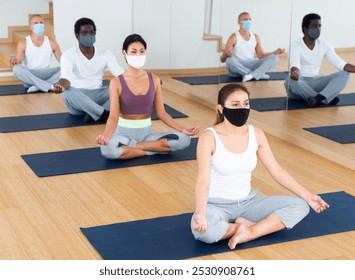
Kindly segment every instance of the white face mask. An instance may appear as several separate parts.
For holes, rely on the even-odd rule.
[[[126,59],[128,64],[132,67],[138,69],[142,68],[144,66],[146,59],[146,55],[134,56],[126,55]]]

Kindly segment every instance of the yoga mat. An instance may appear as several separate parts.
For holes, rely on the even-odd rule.
[[[227,240],[212,244],[206,244],[194,239],[191,232],[190,225],[191,213],[179,215],[105,225],[86,228],[80,228],[82,232],[104,260],[174,260],[191,258],[226,252],[230,251]],[[321,195],[324,200],[329,203],[330,208],[320,214],[316,214],[312,209],[309,215],[291,230],[285,230],[274,233],[249,242],[237,245],[236,250],[241,250],[261,246],[269,245],[297,240],[342,232],[355,230],[355,198],[344,192],[335,192]]]
[[[24,87],[21,83],[20,85],[6,85],[0,86],[0,96],[14,95],[29,94],[48,93],[46,92],[39,91],[35,92],[27,93],[28,88]],[[104,80],[103,83],[103,85],[109,85],[109,80]]]
[[[196,159],[196,152],[197,138],[192,138],[190,146],[183,150],[174,152],[167,154],[159,154],[126,160],[109,160],[104,158],[101,154],[99,147],[64,151],[43,153],[35,154],[21,155],[22,158],[38,177],[52,176],[70,174],[93,171],[113,169],[130,167],[164,163]]]
[[[348,124],[346,125],[323,126],[321,127],[303,128],[306,130],[313,133],[324,137],[339,143],[344,144],[355,143],[355,124]]]
[[[349,93],[345,94],[339,94],[339,100],[338,104],[334,105],[319,104],[309,108],[303,100],[289,99],[286,97],[259,98],[254,99],[250,99],[250,105],[252,109],[259,111],[267,111],[284,110],[289,109],[287,110],[309,109],[320,108],[340,106],[346,106],[355,105],[355,93]]]
[[[86,123],[83,120],[83,116],[75,116],[68,113],[56,113],[54,114],[49,114],[33,115],[10,117],[6,117],[0,118],[0,132],[4,133],[9,132],[29,131],[34,130],[52,129],[59,128],[81,126],[101,124],[106,122]],[[166,104],[164,104],[166,111],[174,118],[179,118],[186,117],[188,116],[178,111]],[[152,116],[152,120],[158,119],[154,109],[153,108]]]
[[[242,77],[231,77],[228,75],[215,75],[211,76],[198,76],[176,77],[171,77],[174,79],[187,83],[191,85],[197,85],[212,84],[225,83],[242,82]],[[288,72],[269,72],[268,75],[270,75],[270,79],[268,80],[285,80],[286,76],[287,76]],[[266,80],[258,80],[261,81],[268,81]],[[254,78],[253,81],[255,81]]]

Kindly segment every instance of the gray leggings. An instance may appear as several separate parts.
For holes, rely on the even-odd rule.
[[[108,159],[117,159],[121,156],[123,152],[123,148],[120,144],[126,145],[131,147],[135,147],[138,142],[142,142],[153,141],[157,140],[161,138],[167,138],[169,147],[173,151],[181,150],[187,148],[190,144],[191,140],[189,136],[183,133],[177,132],[164,132],[156,133],[152,132],[152,126],[141,128],[130,128],[118,126],[110,139],[108,144],[100,146],[102,156]],[[158,152],[148,151],[146,155],[153,155],[159,153],[166,153],[164,152]]]
[[[230,76],[233,77],[238,77],[243,76],[247,74],[251,74],[258,81],[263,75],[274,67],[278,62],[278,56],[273,54],[267,57],[259,59],[251,60],[237,60],[232,57],[227,58],[226,63],[226,67]]]
[[[301,198],[293,196],[257,196],[258,190],[256,189],[246,197],[240,200],[216,199],[209,199],[206,210],[207,228],[206,232],[198,232],[193,230],[192,225],[194,217],[192,217],[191,224],[191,229],[195,239],[208,243],[213,243],[218,241],[224,236],[227,231],[229,223],[233,223],[239,216],[253,222],[257,222],[265,218],[272,213],[275,212],[287,229],[291,229],[295,225],[301,221],[309,212],[309,205]]]

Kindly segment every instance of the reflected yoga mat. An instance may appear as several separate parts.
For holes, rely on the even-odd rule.
[[[206,244],[194,239],[191,232],[190,225],[191,213],[179,215],[105,225],[86,228],[80,228],[82,232],[104,260],[174,260],[198,257],[226,252],[230,251],[227,240],[212,244]],[[291,230],[286,230],[274,233],[249,242],[237,245],[236,250],[239,250],[297,240],[342,232],[355,230],[355,197],[343,192],[336,192],[320,195],[330,204],[330,208],[320,214],[316,214],[312,209],[309,215]]]
[[[83,116],[75,116],[68,113],[56,113],[54,114],[30,115],[26,116],[6,117],[0,118],[0,132],[4,133],[9,132],[29,131],[34,130],[52,129],[59,128],[92,125],[105,123],[106,122],[88,123],[83,122]],[[174,118],[181,118],[188,116],[178,111],[166,104],[164,104],[166,111]],[[152,120],[158,119],[154,110],[153,109],[152,116]]]
[[[28,88],[24,87],[25,86],[21,84],[19,85],[4,85],[0,86],[0,96],[14,95],[29,94],[47,93],[48,92],[43,92],[39,90],[39,91],[27,93]],[[109,84],[109,80],[104,80],[103,83],[103,85],[107,85]]]
[[[355,93],[349,93],[347,94],[340,94],[339,97],[340,101],[335,105],[330,105],[322,104],[316,105],[312,107],[308,107],[303,100],[287,99],[287,97],[282,97],[262,98],[250,99],[250,104],[251,108],[257,111],[263,111],[288,110],[309,109],[330,107],[355,105]]]
[[[242,77],[231,77],[228,75],[215,75],[211,76],[196,76],[178,77],[174,77],[172,78],[182,82],[187,83],[191,85],[203,85],[212,84],[227,83],[238,82],[242,82]],[[268,75],[270,75],[270,79],[268,80],[285,80],[286,76],[287,76],[288,72],[269,72]],[[258,80],[261,81],[268,81],[266,80]],[[253,81],[255,81],[254,78]]]
[[[38,177],[43,177],[61,175],[85,172],[114,169],[163,163],[197,159],[196,158],[196,152],[197,138],[192,138],[190,146],[183,150],[174,152],[167,154],[160,154],[125,160],[109,160],[104,158],[101,154],[99,147],[64,151],[43,153],[35,154],[21,155],[22,158]]]
[[[313,133],[324,137],[339,143],[344,144],[355,143],[355,124],[348,124],[346,125],[323,126],[321,127],[303,128],[306,130]]]

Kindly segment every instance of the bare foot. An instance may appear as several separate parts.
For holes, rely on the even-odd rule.
[[[228,245],[232,250],[235,249],[236,245],[242,243],[246,242],[250,240],[251,240],[251,232],[248,226],[247,226],[243,224],[239,224],[237,228],[236,232],[230,239],[228,243]]]
[[[255,224],[255,222],[250,221],[244,218],[239,217],[239,219],[238,217],[235,221],[235,223],[240,224],[242,224],[246,226],[247,227],[249,227]]]

